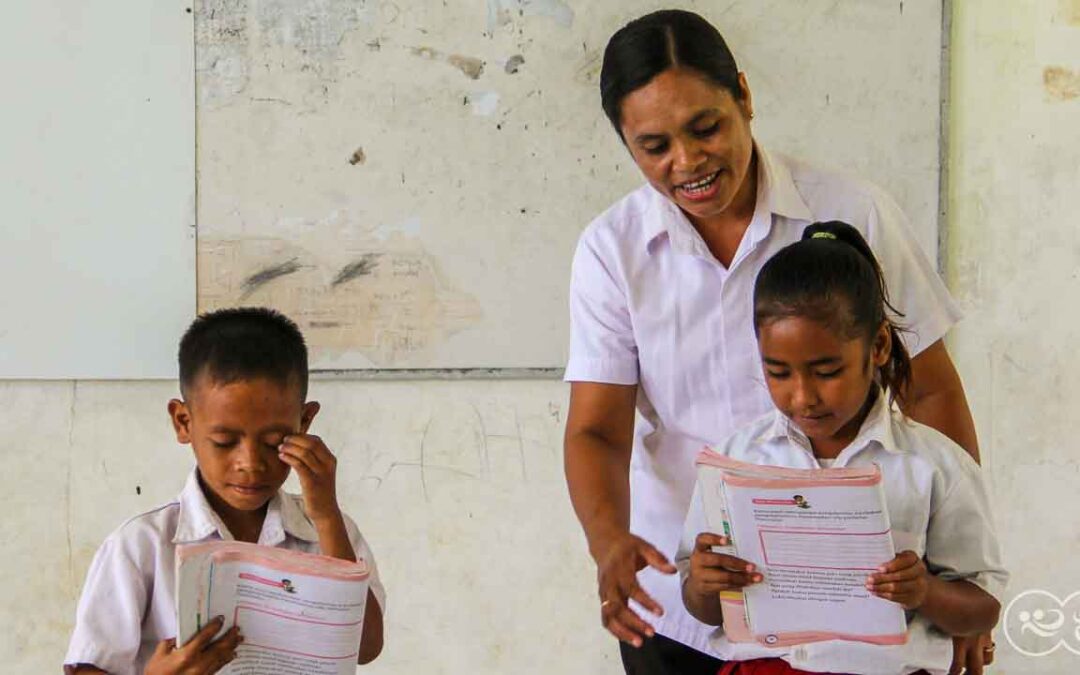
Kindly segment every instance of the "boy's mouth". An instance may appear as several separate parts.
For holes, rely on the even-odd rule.
[[[230,484],[229,487],[235,491],[243,495],[257,495],[266,491],[270,487],[266,484],[252,484],[248,485],[240,484]]]

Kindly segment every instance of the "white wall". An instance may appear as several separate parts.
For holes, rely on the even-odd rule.
[[[1013,580],[1009,598],[1031,589],[1044,589],[1062,598],[1080,590],[1080,510],[1077,506],[1080,465],[1075,428],[1080,401],[1080,322],[1076,310],[1080,295],[1080,4],[1077,0],[982,2],[956,0],[952,41],[952,72],[948,263],[948,282],[968,314],[951,336],[951,348],[961,370],[977,423],[985,465],[991,469],[999,523]],[[998,632],[999,673],[1080,673],[1080,657],[1063,648],[1045,657],[1024,657]],[[1068,604],[1069,621],[1058,635],[1077,629],[1072,616],[1080,616],[1080,596]],[[1027,651],[1039,651],[1028,630],[1029,643],[1017,643]],[[1019,604],[1009,618],[1011,629],[1018,617]],[[1070,644],[1080,651],[1080,634]]]
[[[949,281],[969,315],[950,340],[975,413],[1015,581],[1011,593],[1039,587],[1063,596],[1080,589],[1077,490],[1080,460],[1070,429],[1080,403],[1080,323],[1071,306],[1080,291],[1076,270],[1080,254],[1080,85],[1068,75],[1080,71],[1080,8],[1075,0],[988,2],[955,1],[950,161]],[[326,405],[316,428],[342,456],[342,501],[368,534],[383,566],[391,598],[386,652],[368,673],[617,673],[617,651],[598,626],[592,569],[566,497],[559,456],[567,390],[560,382],[331,382],[316,382],[312,394]],[[175,495],[190,460],[186,450],[172,442],[163,404],[176,392],[172,383],[0,382],[0,455],[9,487],[0,497],[0,535],[7,548],[0,564],[0,585],[7,595],[0,611],[0,659],[5,673],[55,673],[64,651],[82,578],[100,538],[124,519]],[[999,634],[999,673],[1076,673],[1080,658],[1060,649],[1050,657],[1024,658]],[[424,509],[389,512],[385,504],[427,500]]]
[[[373,545],[389,594],[386,652],[363,673],[616,673],[617,648],[599,626],[593,570],[566,495],[561,466],[561,441],[567,387],[556,381],[314,382],[311,396],[324,404],[314,428],[339,455],[339,498]],[[9,488],[0,498],[0,535],[7,548],[0,564],[0,585],[7,595],[0,608],[2,673],[57,673],[72,625],[74,608],[88,564],[103,537],[128,517],[175,497],[191,464],[190,451],[174,442],[164,405],[177,392],[173,383],[92,382],[0,383],[2,456]]]

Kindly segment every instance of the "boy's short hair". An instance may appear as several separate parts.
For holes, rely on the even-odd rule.
[[[213,382],[226,384],[246,379],[265,378],[287,385],[294,381],[300,384],[301,398],[306,399],[308,380],[307,348],[302,333],[293,321],[275,310],[261,307],[224,309],[202,314],[191,325],[181,339],[178,356],[181,392],[186,396],[189,388],[200,374],[205,372]]]

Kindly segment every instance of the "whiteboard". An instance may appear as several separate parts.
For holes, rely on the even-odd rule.
[[[1,226],[0,305],[0,376],[12,378],[117,378],[176,377],[175,350],[180,333],[193,317],[195,302],[193,15],[182,4],[163,0],[112,0],[104,2],[39,1],[6,3],[0,37],[6,66],[0,75],[5,96],[0,197],[6,213]]]
[[[202,310],[238,304],[273,304],[298,320],[311,345],[316,369],[559,368],[565,363],[568,335],[567,293],[570,264],[577,236],[590,219],[643,181],[599,108],[598,79],[602,51],[611,33],[630,19],[671,3],[640,0],[489,0],[482,2],[321,0],[317,2],[203,0],[197,20],[199,128],[199,305]],[[915,223],[919,240],[931,256],[936,254],[940,131],[941,3],[873,0],[747,1],[674,3],[703,13],[725,34],[748,77],[755,100],[755,132],[769,147],[872,178],[894,195]]]

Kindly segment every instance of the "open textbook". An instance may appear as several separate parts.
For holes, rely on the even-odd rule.
[[[178,645],[186,642],[214,616],[225,616],[222,633],[233,625],[239,625],[244,639],[237,650],[237,658],[219,672],[225,675],[334,675],[355,673],[368,588],[368,570],[363,561],[355,563],[328,557],[234,541],[217,541],[177,547],[177,607]]]
[[[731,642],[756,641],[768,646],[782,646],[840,638],[884,645],[906,642],[906,621],[902,606],[872,595],[865,587],[866,577],[895,556],[879,468],[795,469],[742,463],[707,449],[698,456],[698,482],[708,529],[729,537],[730,547],[714,547],[715,551],[736,556],[754,564],[764,579],[737,592],[721,594],[725,634]]]

